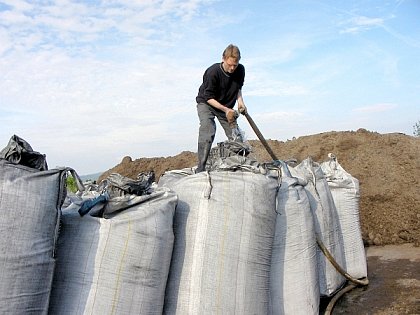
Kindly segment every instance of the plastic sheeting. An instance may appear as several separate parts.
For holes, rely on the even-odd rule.
[[[10,139],[6,147],[0,151],[0,158],[4,159],[12,163],[21,165],[36,169],[41,171],[48,170],[48,166],[46,160],[46,156],[38,152],[34,151],[29,143],[15,134]]]
[[[55,263],[54,251],[58,233],[60,210],[66,195],[65,181],[66,181],[67,168],[40,171],[34,168],[16,164],[0,159],[0,269],[0,309],[2,314],[43,314],[47,313]]]
[[[341,229],[340,233],[343,239],[345,263],[347,273],[354,278],[358,279],[367,277],[367,266],[366,255],[363,243],[360,224],[359,211],[359,202],[360,198],[359,185],[359,181],[342,168],[333,154],[330,154],[328,161],[321,163],[321,167],[326,176],[326,179],[332,195],[337,211]]]
[[[271,314],[288,314],[301,315],[319,314],[319,308],[320,296],[318,280],[317,255],[317,247],[314,229],[314,221],[307,195],[304,189],[307,182],[291,176],[287,165],[282,162],[282,183],[277,198],[277,216],[272,258],[270,287],[271,295]]]
[[[168,189],[160,188],[149,194],[141,196],[131,195],[110,198],[105,205],[106,218],[87,215],[81,217],[72,205],[62,211],[62,228],[57,248],[57,261],[50,304],[50,314],[162,314],[164,295],[174,241],[173,226],[173,217],[177,200],[177,196]]]
[[[269,285],[272,245],[274,239],[276,214],[275,210],[276,196],[279,183],[278,178],[263,175],[255,168],[253,173],[243,169],[237,164],[233,169],[238,171],[222,171],[204,172],[182,178],[177,181],[173,181],[171,187],[179,196],[174,222],[175,243],[165,297],[164,314],[267,314],[269,310]]]
[[[294,176],[309,181],[305,188],[310,203],[311,211],[313,212],[315,225],[315,232],[340,266],[345,270],[346,268],[344,256],[344,250],[340,224],[333,198],[324,174],[318,163],[314,162],[311,158],[307,158],[294,168],[290,169]],[[345,279],[328,260],[318,246],[317,255],[318,259],[319,277],[320,292],[321,296],[331,296],[345,284]]]
[[[128,194],[134,194],[139,196],[147,194],[152,191],[152,186],[154,182],[155,178],[154,172],[150,172],[146,174],[144,173],[139,173],[136,180],[128,178],[117,173],[113,173],[109,175],[106,179],[101,182],[99,189],[106,186],[106,190],[110,193],[111,196],[122,196]]]

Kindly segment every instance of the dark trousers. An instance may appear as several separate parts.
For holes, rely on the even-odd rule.
[[[196,172],[200,172],[205,170],[205,166],[208,158],[211,147],[215,137],[216,131],[216,126],[215,119],[216,117],[223,128],[226,135],[229,140],[232,140],[232,130],[227,120],[225,113],[216,109],[210,105],[203,103],[197,103],[197,111],[200,122],[198,141],[198,164]]]
[[[198,103],[197,106],[197,111],[200,122],[198,142],[204,143],[208,143],[212,144],[214,140],[216,132],[216,126],[215,119],[216,117],[223,128],[226,135],[228,139],[232,139],[232,130],[227,120],[225,113],[216,109],[210,105],[203,103]]]

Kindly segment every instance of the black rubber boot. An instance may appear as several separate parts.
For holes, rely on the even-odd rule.
[[[207,160],[211,149],[211,143],[206,142],[204,143],[198,143],[198,153],[197,151],[198,159],[198,165],[196,170],[196,174],[197,173],[205,171],[206,167]]]

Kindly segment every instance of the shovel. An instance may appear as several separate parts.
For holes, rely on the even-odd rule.
[[[248,113],[248,112],[243,113],[243,114],[246,118],[257,136],[273,160],[278,160],[278,159],[275,154],[270,147],[260,131],[256,125],[254,121]]]

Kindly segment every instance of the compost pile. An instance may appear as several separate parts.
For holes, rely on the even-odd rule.
[[[360,129],[356,131],[328,132],[300,137],[296,139],[284,141],[268,140],[270,146],[276,155],[283,160],[296,159],[298,163],[310,156],[314,161],[321,162],[327,160],[328,153],[334,153],[343,168],[360,181],[360,215],[362,234],[365,245],[377,245],[411,243],[420,246],[420,196],[419,191],[420,169],[420,138],[398,133],[381,134]],[[166,171],[196,166],[197,161],[195,152],[184,151],[175,156],[165,157],[141,157],[134,160],[128,156],[123,158],[122,162],[101,175],[98,182],[113,173],[118,173],[124,176],[135,179],[141,173],[153,171],[157,180]],[[252,150],[250,156],[261,162],[271,161],[270,157],[261,143],[257,140],[249,140]]]

